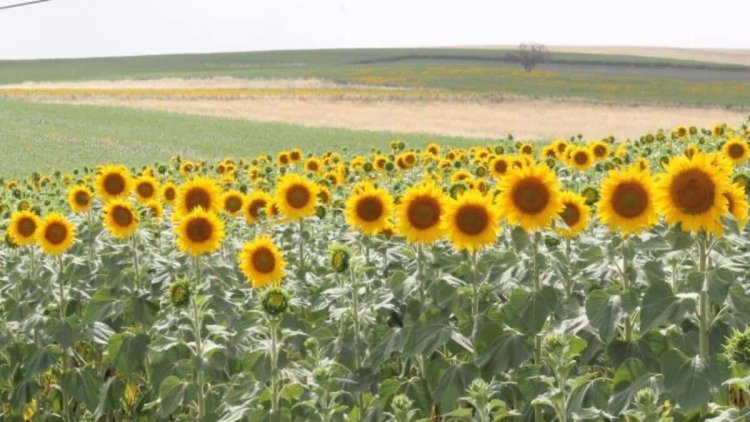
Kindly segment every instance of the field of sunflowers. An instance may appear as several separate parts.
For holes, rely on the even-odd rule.
[[[390,149],[356,157],[343,151],[310,154],[294,148],[274,156],[234,157],[215,163],[190,161],[185,156],[138,169],[116,164],[3,182],[0,196],[0,413],[1,420],[123,421],[128,420],[270,421],[526,421],[615,420],[633,421],[744,420],[750,415],[750,233],[747,229],[750,133],[747,126],[685,127],[645,135],[635,141],[572,139],[527,143],[508,138],[486,146],[466,147],[432,144],[420,151],[394,140]]]

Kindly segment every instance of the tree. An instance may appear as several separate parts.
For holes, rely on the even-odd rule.
[[[541,62],[548,56],[548,51],[545,45],[541,44],[525,43],[519,45],[518,49],[514,52],[510,54],[511,57],[520,62],[526,71],[530,72]]]

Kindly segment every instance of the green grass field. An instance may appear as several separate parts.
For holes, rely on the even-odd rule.
[[[443,49],[363,49],[359,50],[326,50],[204,54],[115,58],[19,61],[0,61],[0,84],[20,82],[136,78],[229,76],[244,78],[323,78],[346,83],[401,86],[436,89],[449,93],[460,93],[479,98],[510,94],[546,97],[585,98],[610,101],[732,106],[747,106],[750,102],[750,68],[744,66],[626,56],[555,53],[533,73],[525,73],[518,64],[508,58],[508,51],[499,50]]]
[[[305,127],[286,124],[250,122],[246,121],[133,110],[124,108],[31,103],[0,100],[0,151],[3,157],[0,166],[0,177],[25,177],[36,171],[47,173],[56,170],[66,171],[86,165],[115,162],[138,166],[165,160],[179,153],[190,159],[219,159],[229,156],[249,156],[265,153],[273,153],[292,146],[301,148],[306,152],[320,152],[347,148],[352,151],[366,152],[373,148],[386,148],[392,139],[402,139],[412,146],[425,146],[431,139],[459,146],[484,143],[488,140],[420,135]]]

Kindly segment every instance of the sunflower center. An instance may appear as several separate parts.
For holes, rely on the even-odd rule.
[[[416,198],[409,204],[407,212],[409,222],[414,227],[420,230],[424,230],[433,227],[439,222],[441,209],[439,203],[435,198],[428,196],[422,196]]]
[[[251,216],[255,218],[259,218],[259,210],[265,207],[266,205],[266,201],[261,199],[257,199],[253,201],[252,201],[248,207],[248,211]]]
[[[213,233],[213,225],[206,219],[201,217],[199,218],[195,218],[188,222],[186,232],[188,238],[192,241],[197,243],[201,243],[205,242],[210,239]]]
[[[252,256],[252,262],[255,270],[263,274],[271,273],[274,269],[276,264],[276,260],[274,255],[269,249],[265,247],[261,247],[254,252]]]
[[[712,179],[704,172],[698,169],[689,169],[678,174],[674,178],[670,186],[670,195],[677,208],[684,213],[693,215],[703,213],[707,211],[713,206],[715,195],[715,185]]]
[[[593,151],[596,156],[601,158],[602,157],[606,154],[606,149],[605,147],[601,145],[596,145]]]
[[[525,154],[531,154],[532,152],[532,147],[527,145],[528,146],[523,146],[521,152]]]
[[[414,164],[416,159],[415,158],[413,155],[408,155],[405,157],[405,161],[409,164]]]
[[[614,210],[617,214],[626,218],[632,218],[640,215],[647,209],[649,202],[649,198],[648,193],[642,185],[632,182],[627,182],[617,186],[612,196],[611,204]]]
[[[744,148],[740,145],[736,143],[729,145],[728,151],[729,155],[733,158],[736,159],[741,158],[744,154]]]
[[[133,215],[131,211],[127,208],[122,206],[115,206],[112,211],[112,217],[116,224],[122,227],[126,227],[130,225],[133,221]]]
[[[283,155],[279,157],[279,161],[283,164],[287,164],[289,161],[289,157],[287,155]]]
[[[317,171],[319,168],[318,164],[315,162],[309,162],[308,165],[308,169],[312,171]]]
[[[526,214],[536,214],[544,210],[549,202],[550,197],[550,193],[547,187],[542,181],[535,178],[528,178],[521,181],[515,188],[513,192],[513,202],[516,207]]]
[[[297,152],[291,152],[290,154],[290,158],[295,161],[299,160],[301,158],[299,153]]]
[[[29,237],[33,235],[36,231],[37,226],[33,219],[28,217],[24,217],[18,221],[17,226],[18,231],[21,235],[25,237]]]
[[[488,211],[483,207],[479,205],[463,205],[456,214],[455,222],[460,231],[469,235],[476,235],[484,231],[488,227],[490,219]]]
[[[560,214],[560,216],[568,227],[573,227],[579,220],[580,222],[581,214],[580,209],[573,203],[565,203],[565,208]]]
[[[494,164],[494,170],[498,173],[502,174],[506,172],[508,166],[506,161],[502,160],[497,160]]]
[[[364,197],[359,200],[356,208],[357,216],[361,219],[367,222],[372,222],[377,220],[383,215],[384,207],[379,198],[375,197]]]
[[[584,165],[588,163],[588,155],[584,152],[579,152],[575,153],[574,158],[575,163],[579,164],[580,165]]]
[[[76,204],[80,206],[84,206],[88,205],[89,201],[89,195],[87,192],[83,191],[77,191],[74,195],[74,200]]]
[[[287,203],[292,207],[298,209],[303,208],[309,203],[310,199],[310,192],[305,186],[301,185],[292,185],[287,191],[286,195]]]
[[[154,186],[149,183],[141,183],[136,188],[139,195],[143,198],[149,198],[153,196],[154,192]]]
[[[174,188],[170,187],[166,189],[164,194],[167,200],[171,201],[175,199],[176,195],[176,192]]]
[[[186,193],[185,200],[185,205],[187,206],[187,210],[190,211],[198,207],[202,207],[205,211],[210,209],[210,196],[208,192],[204,189],[200,188],[193,188]]]
[[[105,177],[104,182],[104,187],[107,193],[111,195],[117,195],[121,194],[125,190],[126,184],[125,178],[119,174],[110,174]]]
[[[239,197],[233,196],[226,198],[225,204],[225,208],[230,212],[236,212],[240,210],[242,206],[242,201]]]
[[[46,240],[50,243],[54,245],[58,245],[62,243],[66,240],[68,234],[68,230],[66,226],[59,222],[51,222],[46,228],[44,235]]]

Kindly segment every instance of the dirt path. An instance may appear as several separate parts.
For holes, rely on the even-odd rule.
[[[581,133],[590,139],[613,135],[620,139],[638,136],[662,128],[670,130],[680,125],[694,125],[700,127],[710,127],[717,123],[725,122],[734,125],[740,124],[750,112],[715,108],[675,107],[615,105],[572,101],[513,99],[500,102],[432,101],[374,101],[272,98],[267,99],[208,100],[93,98],[55,100],[66,103],[122,106],[148,110],[154,110],[268,122],[283,122],[310,126],[480,137],[500,137],[508,134],[527,139],[567,137]]]

